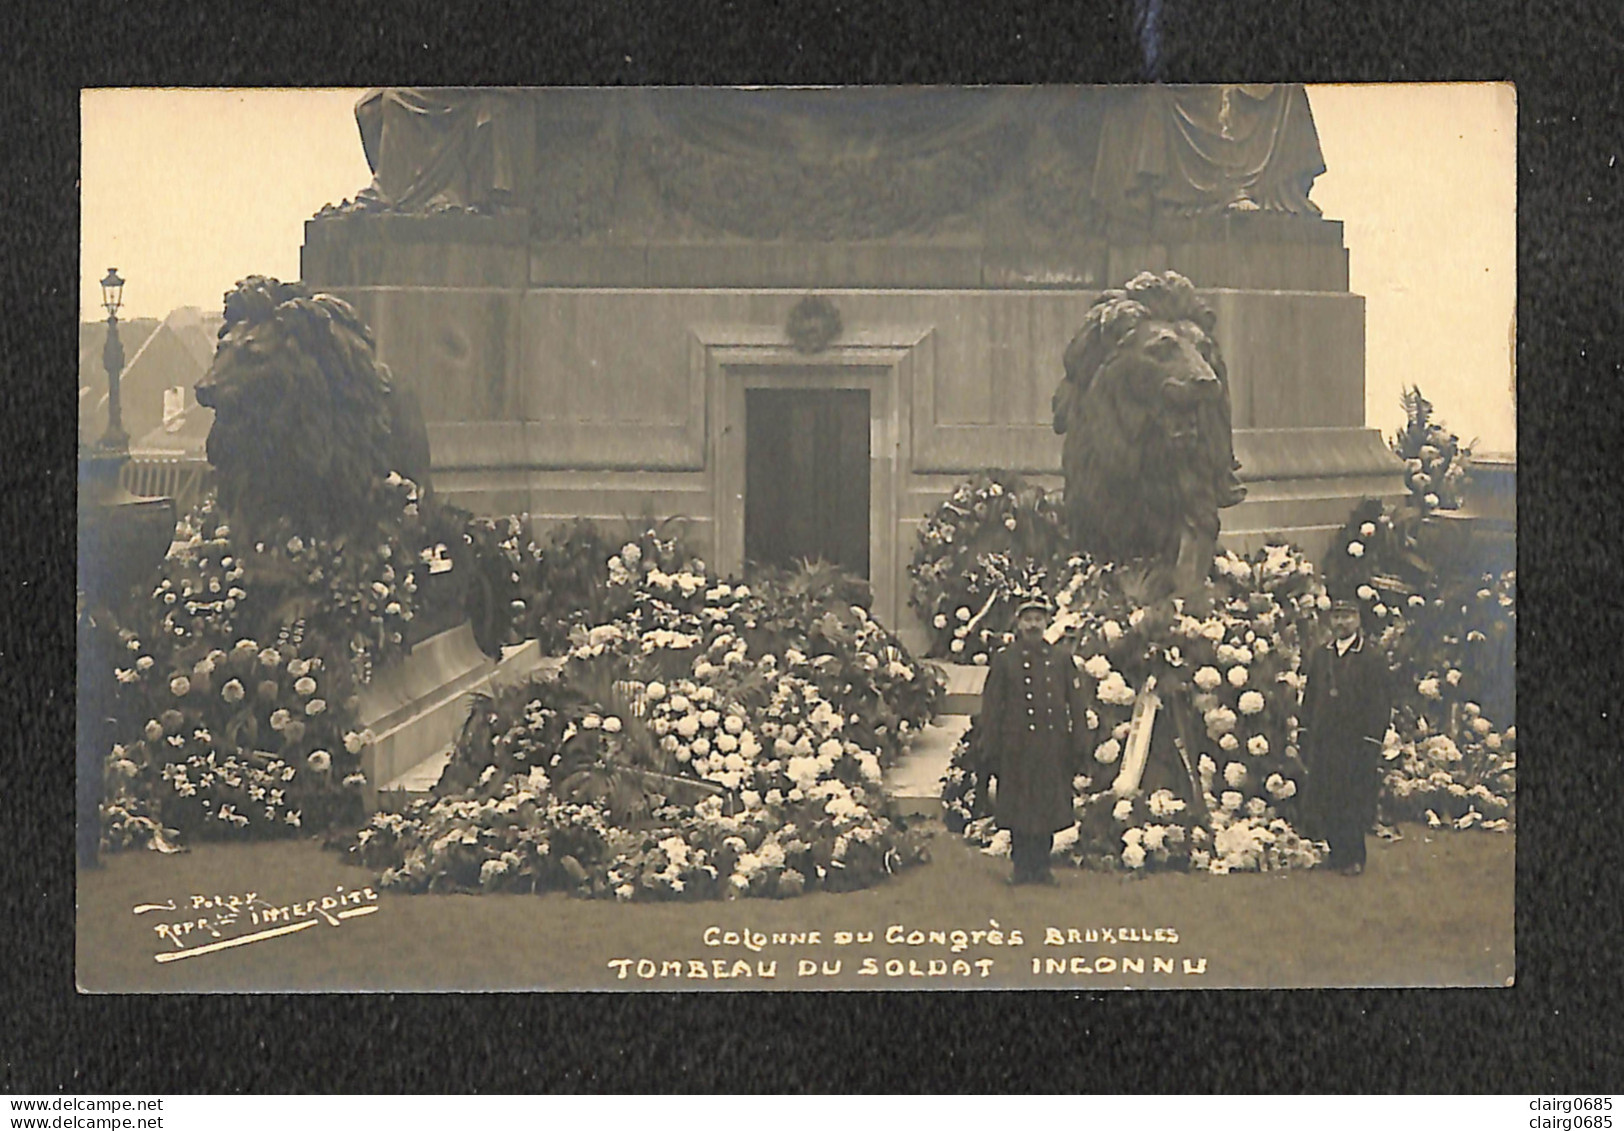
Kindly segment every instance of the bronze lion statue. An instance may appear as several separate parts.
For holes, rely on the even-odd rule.
[[[1233,452],[1227,373],[1213,332],[1216,319],[1186,278],[1174,272],[1142,274],[1099,297],[1063,355],[1065,375],[1053,397],[1053,428],[1064,437],[1065,512],[1074,546],[1104,560],[1156,562],[1168,590],[1189,597],[1198,594],[1212,562],[1220,527],[1218,511],[1245,498]]]
[[[339,536],[375,519],[374,487],[393,471],[416,483],[425,502],[429,493],[429,444],[421,412],[412,394],[391,384],[387,368],[378,361],[371,332],[348,303],[328,294],[313,294],[306,285],[251,275],[225,296],[224,320],[211,369],[195,388],[198,403],[216,412],[205,450],[216,471],[219,501],[249,539],[287,516],[315,536]]]

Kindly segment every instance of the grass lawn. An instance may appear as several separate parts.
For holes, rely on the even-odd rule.
[[[1120,876],[1060,869],[1055,888],[1007,888],[1008,861],[986,857],[936,826],[931,861],[868,891],[793,899],[622,905],[561,895],[376,895],[376,911],[330,924],[318,914],[294,918],[315,925],[247,944],[160,963],[154,956],[181,950],[155,928],[217,915],[214,910],[191,911],[193,897],[255,893],[269,905],[290,905],[363,888],[372,877],[311,841],[201,846],[185,854],[126,853],[78,876],[77,967],[80,987],[91,992],[410,990],[1251,987],[1506,985],[1513,975],[1514,838],[1505,834],[1439,833],[1407,825],[1399,842],[1371,840],[1368,871],[1357,879],[1322,871],[1265,874]],[[242,917],[236,924],[182,935],[186,951],[267,929]],[[978,937],[958,952],[930,939],[930,931],[989,931],[996,921],[1003,945]],[[765,935],[761,949],[705,943],[709,927]],[[1077,941],[1046,944],[1047,928],[1077,932]],[[815,932],[819,940],[774,941],[773,932]],[[177,909],[133,913],[137,904],[170,902]],[[901,927],[902,942],[885,941],[892,927]],[[925,941],[911,946],[906,937],[917,928]],[[712,977],[694,981],[696,966]],[[776,959],[776,976],[761,974]]]

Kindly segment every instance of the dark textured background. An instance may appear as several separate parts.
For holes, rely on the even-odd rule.
[[[252,5],[11,4],[4,21],[0,77],[0,359],[0,503],[3,525],[5,743],[0,748],[0,939],[0,1091],[82,1091],[943,1090],[1586,1091],[1623,1089],[1620,790],[1619,693],[1624,654],[1618,551],[1624,469],[1610,453],[1624,401],[1624,325],[1616,276],[1622,210],[1624,12],[1615,4],[1454,0],[1453,4],[1158,1],[1154,59],[1141,52],[1133,1],[953,8],[923,0],[843,3],[411,3],[395,0],[264,11]],[[78,998],[72,987],[73,370],[77,353],[77,88],[112,85],[370,85],[386,83],[1117,82],[1172,81],[1515,80],[1519,91],[1521,695],[1518,985],[1502,991],[627,996]]]

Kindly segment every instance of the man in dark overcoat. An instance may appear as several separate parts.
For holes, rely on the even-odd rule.
[[[1299,737],[1304,765],[1307,770],[1306,810],[1330,848],[1329,866],[1350,875],[1362,874],[1366,859],[1365,836],[1375,819],[1379,782],[1379,754],[1392,709],[1389,673],[1381,648],[1368,641],[1361,630],[1359,606],[1351,601],[1337,600],[1330,611],[1332,640],[1309,655]]]
[[[1046,601],[1036,599],[1023,602],[1016,612],[1016,639],[993,657],[984,689],[981,723],[985,727],[989,772],[996,779],[995,812],[997,824],[1010,832],[1013,863],[1012,884],[1054,883],[1049,864],[1055,833],[1073,824],[1072,779],[1079,761],[1073,727],[1084,717],[1080,676],[1070,654],[1045,641],[1043,633],[1050,619]]]

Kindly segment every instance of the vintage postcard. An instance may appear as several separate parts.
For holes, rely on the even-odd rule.
[[[1515,977],[1515,93],[1508,85],[1236,86],[746,89],[89,90],[82,95],[77,976],[82,992],[521,990],[1072,989],[1511,985]]]

